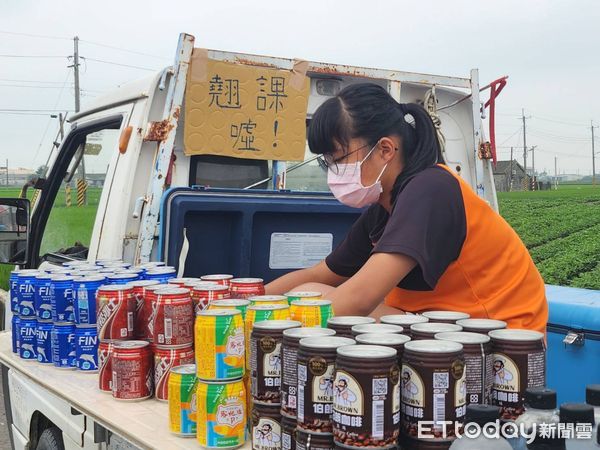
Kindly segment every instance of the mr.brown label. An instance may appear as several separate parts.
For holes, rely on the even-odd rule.
[[[331,416],[332,412],[333,392],[334,362],[329,362],[324,358],[319,356],[309,358],[306,366],[302,364],[298,364],[298,428],[304,430],[309,433],[331,433],[332,429]]]
[[[269,336],[264,336],[260,338],[252,338],[250,343],[251,351],[250,365],[251,375],[251,392],[254,402],[259,403],[280,403],[281,369],[281,357],[280,353],[281,343]]]

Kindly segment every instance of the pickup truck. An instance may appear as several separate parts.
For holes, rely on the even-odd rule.
[[[305,160],[298,163],[207,155],[186,155],[183,135],[186,124],[184,102],[195,37],[183,33],[179,38],[174,64],[148,77],[119,87],[68,119],[69,125],[63,140],[50,154],[46,174],[35,182],[32,199],[0,200],[12,218],[13,232],[2,238],[1,261],[29,269],[76,259],[114,258],[137,264],[159,259],[178,268],[180,276],[198,276],[209,272],[261,277],[268,281],[288,271],[317,263],[339,243],[360,212],[340,204],[327,192],[325,172],[307,150]],[[14,449],[196,448],[198,443],[169,434],[166,405],[153,399],[137,403],[118,403],[96,389],[96,375],[55,369],[24,361],[11,353],[10,332],[0,333],[0,360],[8,425]],[[344,86],[367,80],[385,87],[397,101],[429,104],[431,113],[440,119],[440,131],[445,139],[444,155],[450,167],[462,176],[492,207],[497,208],[490,156],[485,151],[478,70],[471,70],[465,77],[443,76],[313,62],[308,62],[309,97],[305,123],[321,103]],[[276,70],[293,70],[295,60],[209,50],[206,55],[212,60]],[[6,307],[5,324],[11,324],[11,311]]]

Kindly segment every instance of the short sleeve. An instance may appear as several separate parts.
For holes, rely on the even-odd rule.
[[[378,205],[373,205],[362,214],[350,229],[344,240],[327,256],[325,261],[329,269],[338,275],[346,277],[350,277],[357,273],[366,262],[370,256],[373,246],[370,236],[374,220],[376,221],[377,211],[381,207]]]
[[[463,198],[458,180],[443,168],[434,167],[425,170],[411,179],[399,194],[389,219],[381,237],[374,248],[372,253],[400,253],[411,257],[418,263],[417,272],[421,272],[423,280],[429,289],[433,290],[441,277],[451,263],[458,258],[466,237],[466,218]]]

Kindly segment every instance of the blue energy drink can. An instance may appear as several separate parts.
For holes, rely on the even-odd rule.
[[[74,278],[70,276],[59,275],[51,277],[51,293],[52,321],[56,323],[73,323],[75,319],[74,312],[74,295],[73,282]]]
[[[10,305],[12,313],[18,313],[18,278],[19,270],[14,270],[10,272],[9,281]]]
[[[29,360],[36,360],[36,349],[37,345],[36,341],[37,321],[33,318],[20,318],[19,335],[19,355],[22,359]]]
[[[89,372],[94,372],[98,371],[98,340],[96,327],[80,327],[75,329],[76,368],[79,370]]]
[[[12,352],[19,355],[20,341],[20,319],[18,315],[14,314],[12,317],[12,324],[11,328],[12,340]]]
[[[71,369],[75,368],[75,358],[76,354],[75,347],[75,338],[74,334],[75,328],[73,324],[67,323],[55,323],[51,331],[52,351],[52,361],[55,367],[66,369]]]
[[[133,281],[137,281],[139,278],[136,273],[116,273],[107,275],[107,283],[115,285],[123,285]]]
[[[170,267],[164,266],[166,267],[159,267],[147,270],[144,279],[156,280],[162,283],[167,283],[169,279],[176,277],[176,271],[174,267]]]
[[[45,273],[39,273],[36,277],[35,284],[34,305],[36,312],[37,321],[52,321],[52,309],[51,298],[52,286],[51,279],[53,275]]]
[[[91,275],[93,276],[75,278],[73,283],[75,294],[75,300],[74,304],[75,314],[75,322],[77,326],[94,325],[96,324],[96,316],[97,312],[96,301],[96,293],[98,289],[106,280],[104,276],[100,275]]]
[[[23,270],[18,273],[17,278],[17,296],[18,300],[17,311],[20,317],[25,318],[35,318],[34,296],[35,294],[35,284],[36,276],[39,272],[32,270]]]
[[[51,332],[54,325],[50,322],[39,322],[38,320],[37,327],[36,336],[36,340],[37,348],[36,346],[37,361],[44,364],[52,364],[52,349]]]

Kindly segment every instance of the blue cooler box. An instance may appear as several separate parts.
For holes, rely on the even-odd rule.
[[[566,402],[585,402],[585,386],[592,383],[596,384],[600,383],[600,291],[547,285],[546,290],[549,307],[549,318],[547,328],[547,386],[557,390],[559,404]]]

